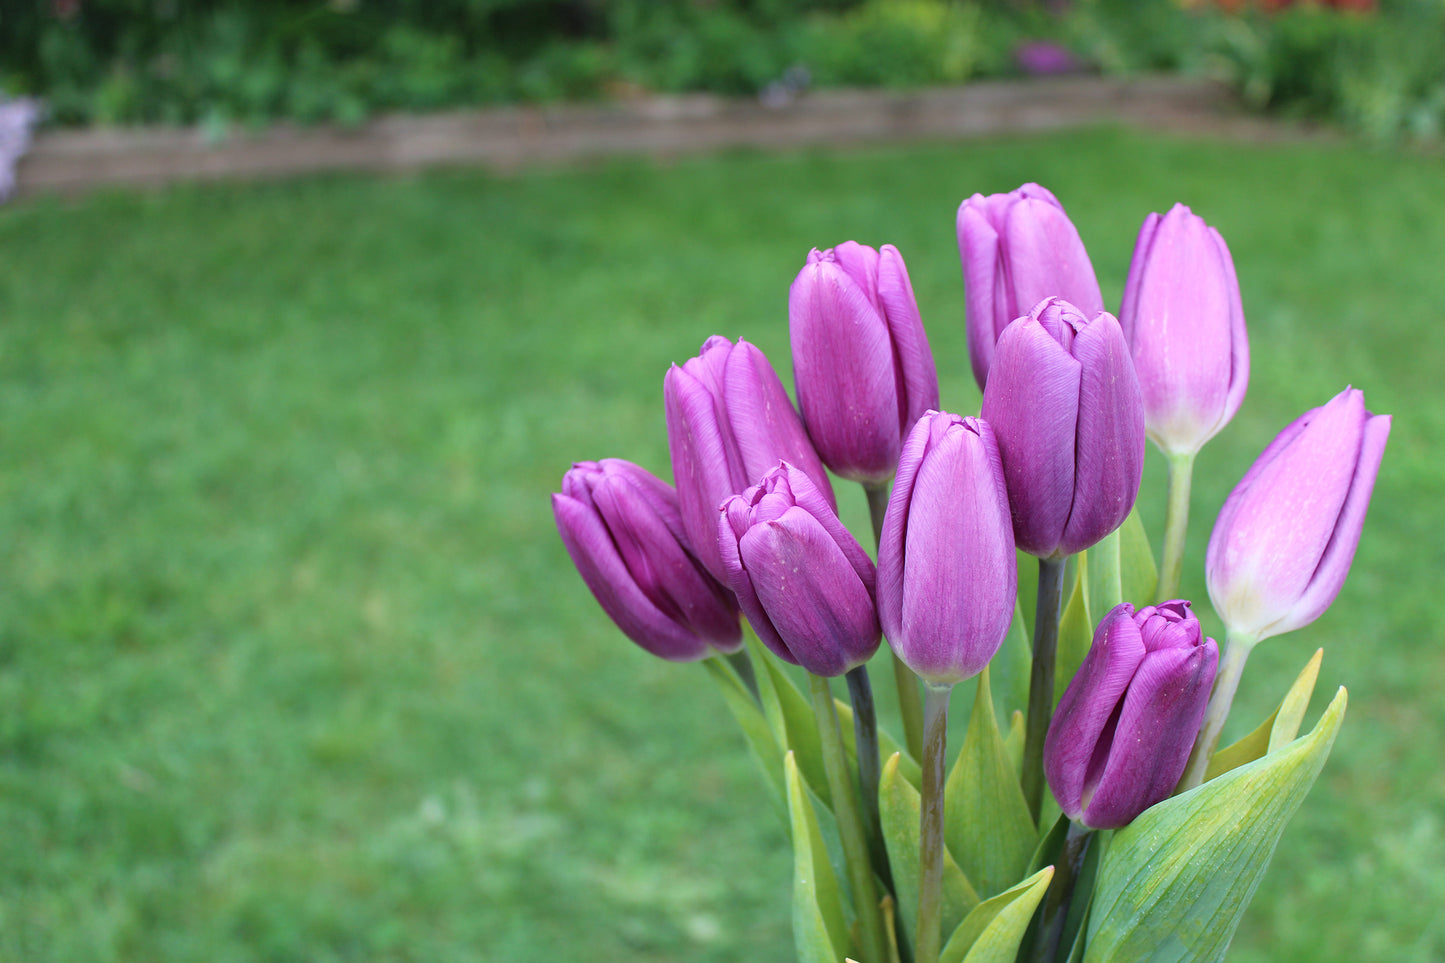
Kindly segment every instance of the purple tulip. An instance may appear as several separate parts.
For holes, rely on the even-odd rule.
[[[1324,406],[1307,412],[1287,427],[1263,451],[1227,499],[1217,519],[1207,551],[1206,572],[1210,599],[1232,635],[1256,640],[1294,630],[1312,622],[1328,608],[1340,590],[1351,566],[1391,425],[1391,417],[1367,412],[1361,391],[1348,387]]]
[[[836,505],[828,477],[783,386],[763,353],[750,343],[713,336],[704,343],[699,356],[669,370],[663,384],[668,440],[684,531],[695,555],[718,580],[727,579],[717,547],[717,511],[724,500],[754,484],[782,459],[805,470],[831,507]]]
[[[1094,830],[1123,827],[1149,807],[1169,797],[1181,777],[1204,715],[1220,657],[1215,641],[1204,637],[1187,601],[1177,600],[1135,611],[1127,602],[1116,607],[1098,624],[1090,651],[1057,706],[1045,741],[1044,768],[1050,786],[1064,813]]]
[[[1030,182],[1007,194],[973,195],[960,205],[956,225],[965,286],[967,339],[973,371],[980,388],[985,386],[995,354],[995,345],[1005,328],[1045,297],[1058,296],[1076,304],[1091,318],[1105,308],[1096,276],[1081,239],[1053,193]]]
[[[1193,454],[1231,420],[1245,396],[1249,370],[1248,340],[1238,283],[1230,253],[1220,234],[1183,204],[1177,204],[1164,216],[1151,212],[1140,228],[1118,318],[1131,348],[1141,387],[1148,435],[1165,454]]]
[[[692,661],[709,656],[714,651],[734,653],[743,645],[738,615],[732,595],[706,572],[685,546],[677,496],[673,489],[642,468],[617,458],[575,464],[564,476],[561,493],[552,495],[554,515],[562,539],[580,574],[606,612],[628,637],[650,653],[672,661]]]
[[[724,503],[715,529],[729,585],[758,636],[780,658],[821,677],[839,676],[866,662],[876,651],[881,638],[874,597],[875,569],[868,555],[843,525],[827,499],[804,471],[784,462],[764,475],[760,483]]]
[[[1017,566],[1003,468],[993,431],[985,420],[934,411],[919,419],[904,444],[880,539],[877,595],[880,621],[895,653],[921,678],[937,684],[953,684],[976,675],[988,663],[1007,634],[1015,608]]]
[[[1116,529],[1134,506],[1141,480],[1146,442],[1139,385],[1120,326],[1111,314],[1100,312],[1090,320],[1073,305],[1059,298],[1048,298],[1005,330],[998,342],[993,368],[984,392],[981,416],[992,425],[1001,453],[1018,548],[1039,558],[1061,557],[1088,548]]]
[[[891,244],[879,250],[850,241],[826,251],[813,250],[791,287],[789,298],[790,331],[796,389],[806,428],[823,462],[841,477],[865,483],[885,482],[895,472],[902,438],[923,413],[938,406],[939,392],[936,370],[903,258]]]

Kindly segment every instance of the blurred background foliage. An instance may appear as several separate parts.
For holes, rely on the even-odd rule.
[[[378,111],[637,96],[649,92],[705,91],[736,95],[790,95],[805,86],[921,86],[1063,68],[1119,75],[1164,70],[1217,77],[1235,85],[1253,107],[1298,117],[1343,122],[1376,138],[1438,138],[1445,116],[1445,0],[1334,0],[1332,4],[1192,0],[1078,0],[1043,4],[1024,0],[289,0],[50,0],[5,6],[0,12],[0,92],[44,96],[53,123],[263,124],[275,120],[357,122]],[[1041,41],[1068,53],[1042,69],[1021,53]]]

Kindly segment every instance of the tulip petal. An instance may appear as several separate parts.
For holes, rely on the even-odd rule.
[[[913,425],[925,412],[939,408],[939,389],[936,368],[906,266],[897,249],[891,245],[884,245],[880,250],[878,287],[879,299],[890,335],[899,394],[900,438],[905,437]]]
[[[970,359],[976,381],[981,390],[985,385],[999,334],[994,320],[996,312],[995,301],[999,271],[999,233],[981,208],[985,198],[977,193],[960,206],[957,217],[957,230],[965,292],[966,313],[965,324]]]
[[[1104,310],[1102,296],[1093,268],[1078,232],[1058,203],[1035,197],[1026,197],[1011,207],[1000,234],[1016,311],[1022,312],[1046,297],[1057,296],[1074,304],[1089,318]]]
[[[827,475],[781,382],[763,353],[753,345],[740,339],[728,357],[723,374],[723,393],[724,405],[744,468],[744,486],[755,483],[782,459],[805,471],[836,510],[836,502]]]
[[[708,571],[720,579],[724,577],[716,547],[716,510],[723,500],[746,486],[743,464],[714,395],[709,392],[694,372],[673,365],[664,381],[664,402],[669,447],[683,527],[687,534],[689,546]]]

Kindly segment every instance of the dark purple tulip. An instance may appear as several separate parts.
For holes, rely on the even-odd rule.
[[[753,484],[784,459],[805,471],[831,506],[837,506],[827,475],[783,386],[763,353],[750,343],[713,336],[704,343],[699,356],[669,370],[663,384],[668,440],[684,531],[695,555],[718,580],[727,578],[717,548],[717,512],[723,501]]]
[[[1265,449],[1231,493],[1218,516],[1207,551],[1206,572],[1210,600],[1232,634],[1256,640],[1296,629],[1316,620],[1334,600],[1346,579],[1356,550],[1391,425],[1390,415],[1373,415],[1365,408],[1362,391],[1348,387],[1324,406],[1309,411],[1285,428]]]
[[[1116,607],[1097,626],[1091,649],[1056,708],[1044,746],[1044,768],[1050,787],[1065,814],[1095,830],[1123,827],[1149,807],[1169,797],[1181,777],[1205,713],[1219,658],[1215,641],[1204,637],[1187,601],[1177,600],[1135,611],[1127,602]]]
[[[998,342],[993,368],[983,395],[982,415],[993,427],[1001,453],[1018,548],[1039,558],[1060,557],[1086,549],[1117,529],[1133,507],[1141,482],[1145,445],[1145,430],[1139,385],[1120,326],[1112,315],[1100,311],[1090,321],[1077,307],[1059,298],[1048,298],[1004,331]]]
[[[791,286],[789,300],[790,331],[796,389],[805,424],[822,462],[843,478],[871,484],[886,481],[895,471],[902,438],[923,413],[938,406],[939,393],[936,370],[903,258],[891,244],[879,250],[850,241],[826,251],[813,250]]]
[[[784,462],[765,475],[759,484],[725,502],[715,528],[728,583],[760,639],[783,660],[800,665],[817,676],[839,676],[868,661],[879,645],[880,633],[874,597],[875,569],[868,555],[842,524],[829,502],[804,472]]]
[[[932,411],[917,422],[904,444],[880,539],[877,595],[880,620],[893,651],[923,680],[951,685],[976,675],[992,658],[1009,630],[1015,607],[1017,571],[1014,540],[1001,460],[992,429],[983,419]]]
[[[1147,432],[1165,454],[1193,454],[1231,420],[1245,396],[1249,371],[1248,339],[1239,287],[1230,252],[1220,234],[1183,204],[1177,204],[1164,216],[1151,212],[1140,229],[1123,297],[1119,319],[1131,348],[1142,391]]]
[[[650,653],[672,661],[691,661],[707,657],[715,650],[729,654],[741,648],[742,638],[736,606],[730,593],[707,573],[686,548],[675,491],[639,466],[617,458],[575,464],[564,476],[561,493],[552,495],[554,514],[561,537],[580,574],[606,612],[628,637]]]
[[[967,339],[973,371],[980,388],[984,387],[995,356],[995,344],[1006,327],[1045,297],[1058,296],[1078,305],[1090,318],[1105,308],[1097,279],[1081,239],[1053,193],[1030,182],[1007,194],[973,195],[960,205],[956,225],[965,286]]]

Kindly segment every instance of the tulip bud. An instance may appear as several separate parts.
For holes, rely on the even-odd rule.
[[[800,665],[817,676],[839,676],[868,661],[879,645],[880,633],[874,597],[875,569],[868,555],[843,525],[829,503],[806,473],[784,462],[763,476],[761,483],[726,501],[718,517],[717,538],[729,585],[760,639],[784,661]]]
[[[628,637],[650,653],[672,661],[692,661],[707,657],[714,650],[729,654],[743,645],[738,615],[731,593],[709,575],[686,548],[675,490],[642,468],[618,458],[575,464],[564,476],[561,493],[552,495],[554,515],[562,539],[580,574],[606,612]]]
[[[880,539],[877,595],[880,621],[895,653],[922,679],[936,684],[954,684],[980,673],[1007,635],[1015,608],[1017,565],[1002,464],[992,428],[982,419],[934,411],[919,419],[904,444]]]
[[[1193,454],[1231,420],[1245,396],[1249,369],[1248,340],[1238,283],[1230,253],[1220,234],[1183,204],[1177,204],[1164,216],[1151,212],[1140,228],[1118,318],[1131,348],[1141,388],[1148,435],[1165,454]]]
[[[1060,557],[1086,549],[1117,529],[1133,507],[1142,477],[1145,436],[1140,389],[1119,324],[1110,313],[1100,312],[1090,321],[1075,306],[1059,298],[1048,298],[1005,330],[999,340],[993,368],[984,392],[981,416],[993,426],[1002,458],[1017,547],[1040,558]]]
[[[1090,651],[1057,706],[1044,745],[1044,768],[1050,786],[1064,813],[1094,830],[1124,827],[1146,809],[1169,796],[1182,775],[1205,713],[1220,656],[1215,641],[1204,637],[1187,601],[1175,600],[1136,611],[1127,603],[1114,607],[1098,625]]]
[[[806,472],[830,506],[836,506],[830,482],[782,385],[763,353],[750,343],[714,336],[705,341],[699,356],[669,370],[663,387],[668,440],[684,531],[693,553],[718,580],[727,579],[717,547],[717,511],[724,500],[754,484],[782,459]]]
[[[1264,450],[1226,500],[1213,529],[1206,557],[1206,576],[1211,601],[1232,635],[1258,640],[1306,626],[1326,610],[1340,591],[1352,562],[1391,425],[1390,415],[1373,415],[1365,409],[1362,391],[1348,387],[1324,406],[1307,412],[1283,430]]]
[[[1104,309],[1099,284],[1081,239],[1053,193],[1030,182],[1007,194],[973,195],[960,205],[956,225],[965,286],[967,339],[974,375],[981,389],[985,386],[995,355],[995,344],[1007,326],[1045,297],[1057,296],[1078,305],[1090,318]]]
[[[895,470],[902,438],[925,411],[937,407],[939,396],[937,374],[903,258],[891,244],[879,250],[850,241],[826,251],[813,250],[790,288],[789,313],[795,384],[804,423],[822,461],[838,475],[861,483],[885,482]]]

